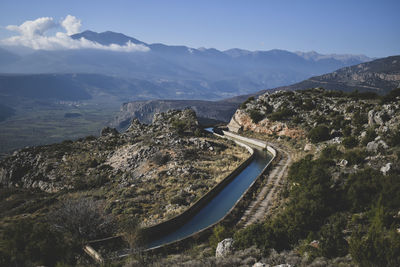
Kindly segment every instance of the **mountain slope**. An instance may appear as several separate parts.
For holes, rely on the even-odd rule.
[[[115,44],[124,45],[129,41],[133,43],[147,46],[151,49],[146,52],[117,52],[102,50],[85,49],[50,51],[36,51],[28,55],[22,56],[17,60],[4,64],[0,64],[0,73],[92,73],[116,76],[126,78],[144,79],[153,82],[163,83],[163,87],[172,87],[177,91],[189,94],[198,89],[206,94],[211,93],[220,99],[242,94],[247,94],[264,89],[276,87],[295,83],[315,75],[319,75],[352,64],[357,64],[369,59],[356,56],[350,56],[342,57],[325,55],[313,56],[306,56],[282,50],[258,51],[251,51],[236,49],[224,51],[202,48],[196,49],[185,46],[172,46],[159,43],[149,44],[139,40],[120,33],[110,32],[96,33],[89,30],[70,37],[74,39],[82,38],[105,45]],[[200,99],[208,99],[206,96]]]
[[[121,33],[117,33],[110,31],[99,33],[87,30],[87,31],[82,32],[77,34],[71,35],[72,40],[73,39],[78,39],[83,38],[99,43],[103,45],[108,45],[113,44],[124,45],[129,41],[135,44],[140,44],[145,45],[147,44],[143,42],[131,37],[125,35]]]
[[[352,91],[356,90],[363,91],[371,91],[380,94],[384,94],[395,88],[400,87],[400,56],[392,56],[348,67],[342,68],[334,72],[310,78],[310,79],[288,86],[276,88],[282,90],[292,90],[322,87],[326,89],[333,90]]]

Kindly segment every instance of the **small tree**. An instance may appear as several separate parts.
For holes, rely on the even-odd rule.
[[[330,136],[329,131],[329,130],[326,126],[322,125],[320,125],[310,130],[309,134],[308,132],[308,137],[313,143],[317,143],[323,141],[328,140]]]
[[[112,235],[115,226],[113,217],[109,214],[106,214],[100,201],[95,201],[92,199],[84,198],[73,200],[68,200],[61,202],[57,209],[52,212],[50,216],[50,220],[58,230],[69,233],[73,238],[82,242],[93,239],[100,238]]]
[[[263,114],[257,110],[254,109],[249,111],[250,115],[249,113],[250,117],[254,123],[258,123],[260,121],[264,118]]]
[[[350,136],[343,139],[343,144],[345,148],[353,148],[357,146],[358,144],[358,140],[357,138],[353,136]]]
[[[130,252],[134,258],[135,258],[141,262],[144,262],[144,257],[143,253],[142,253],[145,247],[146,241],[142,230],[140,226],[140,221],[135,217],[130,217],[121,222],[120,226],[122,233],[123,239],[127,242],[129,246]]]

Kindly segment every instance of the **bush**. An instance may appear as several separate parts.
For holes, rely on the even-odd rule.
[[[277,111],[272,113],[268,116],[270,120],[274,121],[278,121],[287,119],[292,116],[296,114],[294,111],[285,107]]]
[[[347,151],[344,155],[344,157],[348,162],[351,165],[360,164],[364,163],[365,158],[367,155],[367,153],[363,150],[350,150],[352,151]]]
[[[105,213],[104,209],[100,204],[100,202],[96,202],[91,199],[80,198],[82,199],[71,200],[67,200],[63,202],[54,210],[50,213],[50,219],[58,230],[64,233],[67,233],[77,240],[86,241],[106,237],[111,235],[115,229],[114,218],[110,215]]]
[[[389,144],[392,146],[399,146],[400,144],[400,125],[395,131],[389,138]]]
[[[368,123],[368,119],[367,114],[363,112],[358,111],[353,114],[353,122],[356,127],[361,126],[367,123]]]
[[[251,109],[249,113],[250,117],[254,123],[258,123],[260,121],[264,118],[264,115],[262,113],[257,110],[253,109],[252,111]]]
[[[273,219],[265,224],[254,224],[234,234],[236,243],[239,248],[243,248],[255,245],[264,249],[274,248],[278,250],[288,249],[297,244],[299,240],[307,237],[310,233],[318,231],[320,227],[337,205],[337,196],[331,186],[331,178],[326,170],[327,166],[321,161],[313,161],[311,157],[307,157],[295,163],[290,167],[288,178],[290,184],[294,185],[290,190],[288,203],[284,210]]]
[[[176,204],[181,206],[185,206],[189,204],[188,203],[185,196],[183,195],[178,195],[174,197],[173,197],[170,202],[172,204]]]
[[[381,180],[383,175],[378,171],[371,169],[367,169],[353,174],[350,174],[345,188],[347,196],[347,199],[351,209],[355,211],[364,211],[370,208],[371,204],[376,202],[380,193],[382,189]]]
[[[377,135],[374,129],[372,128],[368,128],[370,129],[367,129],[365,137],[364,136],[361,142],[365,147],[367,144],[375,139]]]
[[[352,132],[351,126],[348,125],[344,127],[342,133],[343,131],[343,135],[346,136],[350,136]]]
[[[313,143],[317,143],[319,142],[328,140],[330,137],[329,130],[326,126],[322,125],[320,125],[316,127],[309,131],[308,136],[308,137]]]
[[[340,257],[345,256],[348,252],[348,244],[343,233],[343,229],[345,229],[346,225],[346,217],[339,214],[330,217],[327,223],[321,228],[320,233],[321,238],[320,241],[320,246],[321,252],[323,256],[329,258]]]
[[[306,99],[304,103],[302,104],[302,108],[305,110],[313,110],[316,106],[311,99]]]
[[[399,97],[400,97],[400,88],[396,88],[398,89],[394,89],[387,94],[381,98],[381,104],[383,104],[391,102],[396,101],[396,98]]]
[[[358,140],[357,138],[353,136],[349,136],[349,137],[344,138],[342,144],[343,142],[344,147],[349,149],[352,148],[356,147],[358,144]]]
[[[364,237],[359,229],[352,234],[349,244],[349,251],[354,261],[361,266],[369,266],[373,267],[378,266],[400,266],[400,236],[395,228],[390,229],[386,229],[383,222],[384,212],[384,208],[379,203],[372,211],[374,215],[371,222],[368,232]]]
[[[170,155],[167,153],[165,154],[161,152],[156,152],[158,153],[155,153],[152,159],[152,163],[153,162],[158,165],[160,166],[166,164],[170,159]]]
[[[71,262],[70,254],[72,253],[72,248],[67,246],[62,234],[51,230],[51,226],[45,223],[40,223],[27,219],[25,219],[11,225],[5,229],[2,239],[0,253],[0,266],[36,266],[40,265],[53,266],[60,261],[66,261]]]
[[[321,151],[321,158],[330,159],[335,159],[341,156],[342,154],[342,152],[337,149],[337,146],[329,146],[325,148]]]
[[[218,225],[213,229],[213,234],[210,236],[209,241],[210,246],[215,250],[219,242],[220,242],[226,238],[231,237],[232,235],[232,230],[230,229],[225,228],[224,226]]]
[[[252,100],[253,102],[255,98],[253,97],[249,97],[246,101],[241,104],[240,109],[244,110],[245,109],[246,109],[248,102],[249,104]]]
[[[188,126],[188,122],[186,122],[183,120],[175,120],[172,122],[172,126],[176,131],[179,135],[183,135],[185,131]]]

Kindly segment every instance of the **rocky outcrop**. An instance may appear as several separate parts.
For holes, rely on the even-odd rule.
[[[138,101],[129,102],[122,105],[119,113],[112,123],[112,126],[122,129],[127,127],[132,119],[136,118],[140,121],[147,124],[151,123],[155,114],[173,109],[184,109],[189,107],[195,111],[198,117],[202,120],[208,119],[208,120],[228,122],[231,117],[240,104],[244,99],[240,97],[232,101],[228,100],[214,101],[188,100],[160,100]]]
[[[233,248],[234,242],[235,241],[231,238],[227,238],[218,243],[215,256],[218,258],[222,258],[226,257],[233,252],[234,246]]]
[[[304,137],[304,131],[298,128],[293,128],[289,127],[286,123],[282,122],[274,122],[266,118],[255,124],[247,113],[241,110],[237,110],[233,116],[228,126],[229,130],[235,132],[242,130],[246,131],[249,130],[258,133],[262,133],[270,135],[287,136],[293,138],[297,138]]]

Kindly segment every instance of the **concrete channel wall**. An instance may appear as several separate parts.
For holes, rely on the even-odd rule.
[[[257,188],[257,184],[259,184],[265,172],[269,169],[277,154],[274,148],[267,146],[267,144],[258,140],[240,136],[223,130],[223,136],[215,133],[213,134],[217,136],[235,141],[239,145],[244,147],[249,151],[250,155],[244,162],[207,193],[184,212],[168,220],[147,228],[143,229],[144,235],[147,236],[150,241],[155,240],[166,233],[171,232],[179,228],[189,220],[214,197],[245,168],[251,163],[254,158],[254,150],[248,145],[236,140],[240,140],[249,144],[255,146],[265,149],[272,155],[272,159],[238,200],[225,216],[215,223],[187,237],[153,248],[147,249],[146,252],[151,253],[155,253],[175,251],[186,246],[189,243],[195,240],[202,240],[209,235],[214,227],[219,224],[229,221],[242,214],[242,209],[247,205],[248,199],[250,199]],[[85,248],[85,251],[98,262],[104,261],[99,253],[94,250],[89,242]],[[114,237],[118,238],[122,237]]]
[[[240,145],[250,149],[254,152],[252,148],[246,144],[234,140],[237,139],[264,149],[271,153],[272,157],[270,161],[252,183],[248,188],[236,202],[232,208],[228,212],[225,216],[215,223],[191,235],[181,239],[149,249],[146,251],[155,254],[165,252],[175,252],[182,248],[185,248],[190,242],[198,240],[206,240],[205,238],[211,233],[213,228],[218,225],[234,220],[234,218],[243,214],[243,208],[247,207],[251,199],[253,194],[256,190],[258,186],[257,185],[261,183],[262,178],[267,171],[269,170],[271,165],[274,161],[276,157],[277,153],[275,149],[269,146],[265,143],[261,141],[245,137],[240,136],[227,131],[223,131],[224,135],[214,134],[220,137],[230,139],[234,141]],[[251,158],[252,160],[254,155],[253,153]],[[238,172],[235,172],[236,175]]]
[[[144,229],[143,230],[144,235],[151,241],[155,240],[161,236],[178,229],[188,221],[195,215],[224,188],[228,184],[244,169],[251,163],[254,157],[254,150],[246,144],[238,143],[239,145],[243,146],[250,152],[250,156],[228,175],[219,183],[186,210],[180,214],[168,220]]]

